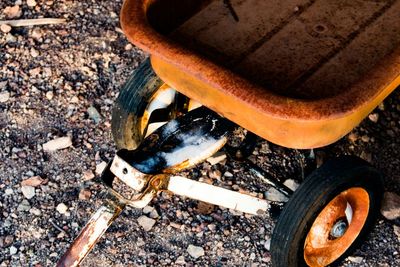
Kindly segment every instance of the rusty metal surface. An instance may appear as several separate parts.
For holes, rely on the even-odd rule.
[[[117,218],[124,208],[124,204],[109,201],[99,208],[96,212],[90,219],[80,233],[76,238],[71,246],[67,250],[63,256],[61,257],[56,266],[59,267],[68,267],[79,266],[79,265],[89,253],[104,233],[116,218]]]
[[[314,267],[327,266],[340,257],[351,245],[358,236],[363,228],[369,212],[369,204],[370,202],[368,193],[362,188],[354,187],[342,192],[336,197],[323,209],[314,222],[306,238],[304,246],[304,258],[308,265]],[[332,228],[341,219],[347,222],[347,228],[341,236],[337,237],[331,236]]]
[[[130,41],[153,55],[152,65],[162,79],[179,91],[218,112],[242,126],[273,142],[290,147],[303,148],[318,147],[334,142],[353,128],[400,83],[400,49],[398,45],[398,29],[395,22],[400,18],[391,16],[398,9],[399,1],[372,1],[377,7],[377,12],[368,7],[364,10],[368,16],[362,19],[368,27],[364,26],[366,34],[351,34],[349,41],[340,44],[317,61],[318,69],[308,68],[306,74],[307,81],[292,90],[293,94],[277,93],[277,89],[259,85],[259,83],[249,80],[207,57],[156,31],[149,23],[146,15],[149,8],[154,9],[157,2],[172,3],[167,0],[144,1],[126,0],[121,15],[122,28]],[[338,80],[326,75],[326,71],[340,71],[340,53],[347,53],[345,48],[349,47],[349,55],[355,50],[350,45],[364,42],[364,35],[378,43],[383,33],[382,43],[387,45],[382,55],[378,49],[378,58],[373,60],[377,63],[367,63],[374,68],[365,71],[361,78],[353,77],[359,66],[361,71],[368,60],[375,46],[361,46],[357,56],[366,52],[359,63],[351,57],[347,58],[350,65],[349,79],[345,79],[343,91],[332,93],[332,86],[327,89],[328,95],[315,94],[315,99],[307,97],[297,90],[304,84],[311,84],[307,87],[322,88],[318,77],[327,77],[327,84],[334,84]],[[393,20],[393,24],[387,24],[394,29],[385,32],[379,23],[380,15],[388,15],[389,21]],[[313,5],[299,3],[300,11]],[[311,1],[321,3],[332,3],[332,1]],[[311,19],[305,12],[303,20]],[[258,119],[258,123],[252,122],[250,118]],[[343,30],[337,33],[350,35]],[[295,1],[287,1],[292,5]],[[351,15],[342,19],[350,19]],[[232,0],[234,9],[236,3]],[[260,127],[260,123],[267,125]],[[192,15],[196,12],[191,9]],[[178,4],[175,8],[180,9]]]

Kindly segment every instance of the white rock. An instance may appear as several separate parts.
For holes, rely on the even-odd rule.
[[[204,249],[201,247],[196,246],[192,245],[189,245],[187,249],[188,254],[192,257],[196,259],[202,256],[204,256],[205,252],[204,254]]]
[[[46,97],[48,100],[52,100],[54,96],[54,93],[52,91],[48,91],[47,93],[46,91]]]
[[[41,29],[39,28],[34,28],[31,33],[31,37],[37,40],[41,40],[42,36],[43,38],[43,33]]]
[[[363,261],[363,257],[355,256],[349,256],[347,259],[352,262],[355,263],[359,264]]]
[[[288,200],[288,198],[276,189],[274,188],[269,188],[265,193],[265,198],[270,201],[279,202],[287,202]]]
[[[175,262],[176,265],[186,265],[185,259],[183,255],[182,255],[178,257]]]
[[[231,172],[227,171],[222,175],[229,178],[234,176],[233,175]]]
[[[22,192],[25,197],[25,198],[30,199],[34,197],[35,195],[35,188],[31,186],[22,186],[21,189]]]
[[[153,219],[146,216],[142,215],[137,220],[140,226],[146,231],[150,231],[156,222],[157,221]]]
[[[35,0],[27,0],[27,5],[30,7],[35,7],[37,4]]]
[[[158,218],[159,216],[159,215],[156,209],[153,209],[152,213],[151,211],[149,215],[149,216],[154,219]]]
[[[16,247],[12,246],[9,248],[10,254],[11,255],[15,255],[17,253],[18,249]]]
[[[18,204],[17,210],[23,212],[28,211],[32,208],[31,207],[29,203],[25,198],[19,205]]]
[[[36,49],[32,48],[31,47],[30,53],[33,58],[35,58],[39,56],[39,53]]]
[[[284,183],[284,185],[291,189],[291,190],[295,191],[299,186],[299,185],[295,180],[291,179],[287,179]]]
[[[5,33],[9,33],[12,29],[12,27],[7,24],[1,24],[0,27],[1,32]]]
[[[390,220],[394,220],[398,218],[400,218],[400,196],[392,192],[385,192],[384,194],[383,201],[381,207],[381,213],[386,219]]]
[[[377,113],[371,113],[368,117],[372,122],[377,123],[379,119],[379,114]]]
[[[41,211],[38,209],[34,207],[32,208],[28,211],[32,214],[37,215],[35,216],[40,216],[41,215]]]
[[[264,245],[264,248],[269,251],[270,251],[271,242],[271,238],[266,238]]]
[[[43,150],[47,152],[53,152],[58,150],[67,148],[71,146],[72,145],[72,141],[71,137],[67,136],[65,137],[63,137],[57,138],[48,142],[44,144],[43,145]]]
[[[96,124],[100,122],[102,117],[101,116],[97,109],[95,107],[91,106],[92,107],[89,107],[87,111],[89,116]]]
[[[70,103],[79,103],[79,98],[77,96],[73,96],[70,100]]]
[[[102,161],[102,162],[96,165],[96,168],[95,172],[97,175],[101,175],[103,171],[107,166],[107,163],[104,161]]]
[[[56,210],[61,214],[65,214],[67,212],[68,208],[64,203],[61,203],[57,205]]]
[[[0,95],[0,103],[4,103],[8,101],[10,97],[10,93],[6,91],[5,92],[1,92]]]
[[[149,217],[155,219],[159,217],[159,215],[156,209],[150,206],[147,206],[143,208],[143,213],[147,214]]]
[[[8,195],[12,195],[14,191],[12,190],[14,189],[8,188],[5,190],[5,195],[8,196]]]
[[[147,214],[151,213],[154,209],[154,207],[149,206],[145,206],[142,211],[143,211],[143,213]]]

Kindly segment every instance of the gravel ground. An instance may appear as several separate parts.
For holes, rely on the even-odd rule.
[[[122,1],[17,1],[3,0],[0,4],[0,19],[14,18],[62,17],[67,19],[68,24],[13,29],[8,34],[0,31],[0,266],[51,266],[56,262],[94,211],[101,203],[99,195],[102,187],[93,181],[97,166],[111,159],[115,152],[110,129],[110,115],[113,102],[121,86],[146,55],[128,43],[119,28],[118,15]],[[276,216],[252,217],[163,193],[150,205],[155,209],[136,210],[128,208],[114,224],[86,260],[83,266],[121,266],[186,264],[190,266],[199,265],[270,266],[269,243]],[[385,174],[385,189],[400,194],[399,134],[400,92],[395,92],[345,138],[328,147],[314,151],[319,162],[340,154],[353,154],[368,160]],[[398,219],[391,221],[381,217],[367,241],[340,266],[400,266],[400,238],[395,229],[400,223]],[[286,149],[260,140],[253,154],[250,158],[274,175],[301,181],[304,168],[303,160],[310,152]],[[192,178],[224,185],[237,190],[253,191],[261,195],[269,188],[256,183],[245,169],[231,160],[225,160],[216,164],[204,163],[185,173]],[[64,137],[72,142],[71,146],[49,153],[43,144],[58,137]],[[147,232],[138,224],[138,218],[143,215],[155,218],[155,225]],[[5,9],[19,3],[21,11]],[[196,258],[188,254],[188,247],[192,254],[205,255]]]

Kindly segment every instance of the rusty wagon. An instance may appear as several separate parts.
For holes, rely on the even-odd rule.
[[[256,215],[269,210],[269,203],[265,200],[174,175],[179,171],[201,162],[224,146],[231,129],[237,125],[271,142],[288,148],[311,149],[329,145],[347,134],[400,84],[400,0],[180,0],[125,0],[121,15],[122,28],[130,42],[151,54],[149,58],[137,69],[120,93],[114,108],[112,126],[114,139],[119,150],[101,177],[109,189],[108,200],[95,214],[60,261],[59,266],[77,266],[126,205],[140,208],[148,204],[160,190],[164,190]],[[291,199],[285,206],[275,227],[271,247],[273,266],[326,266],[340,261],[354,248],[373,225],[377,215],[383,190],[380,172],[363,160],[352,156],[343,156],[327,162],[310,174],[294,193],[281,182],[268,179],[264,171],[256,166],[249,167],[254,175],[273,185]],[[128,196],[116,184],[121,184],[130,189]]]

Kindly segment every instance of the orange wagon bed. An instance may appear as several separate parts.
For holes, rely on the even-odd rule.
[[[400,84],[400,0],[365,1],[361,0],[207,0],[125,0],[122,13],[122,27],[130,41],[151,54],[152,66],[161,79],[177,90],[216,111],[245,128],[272,142],[291,148],[314,148],[330,144],[349,132],[391,92]]]

